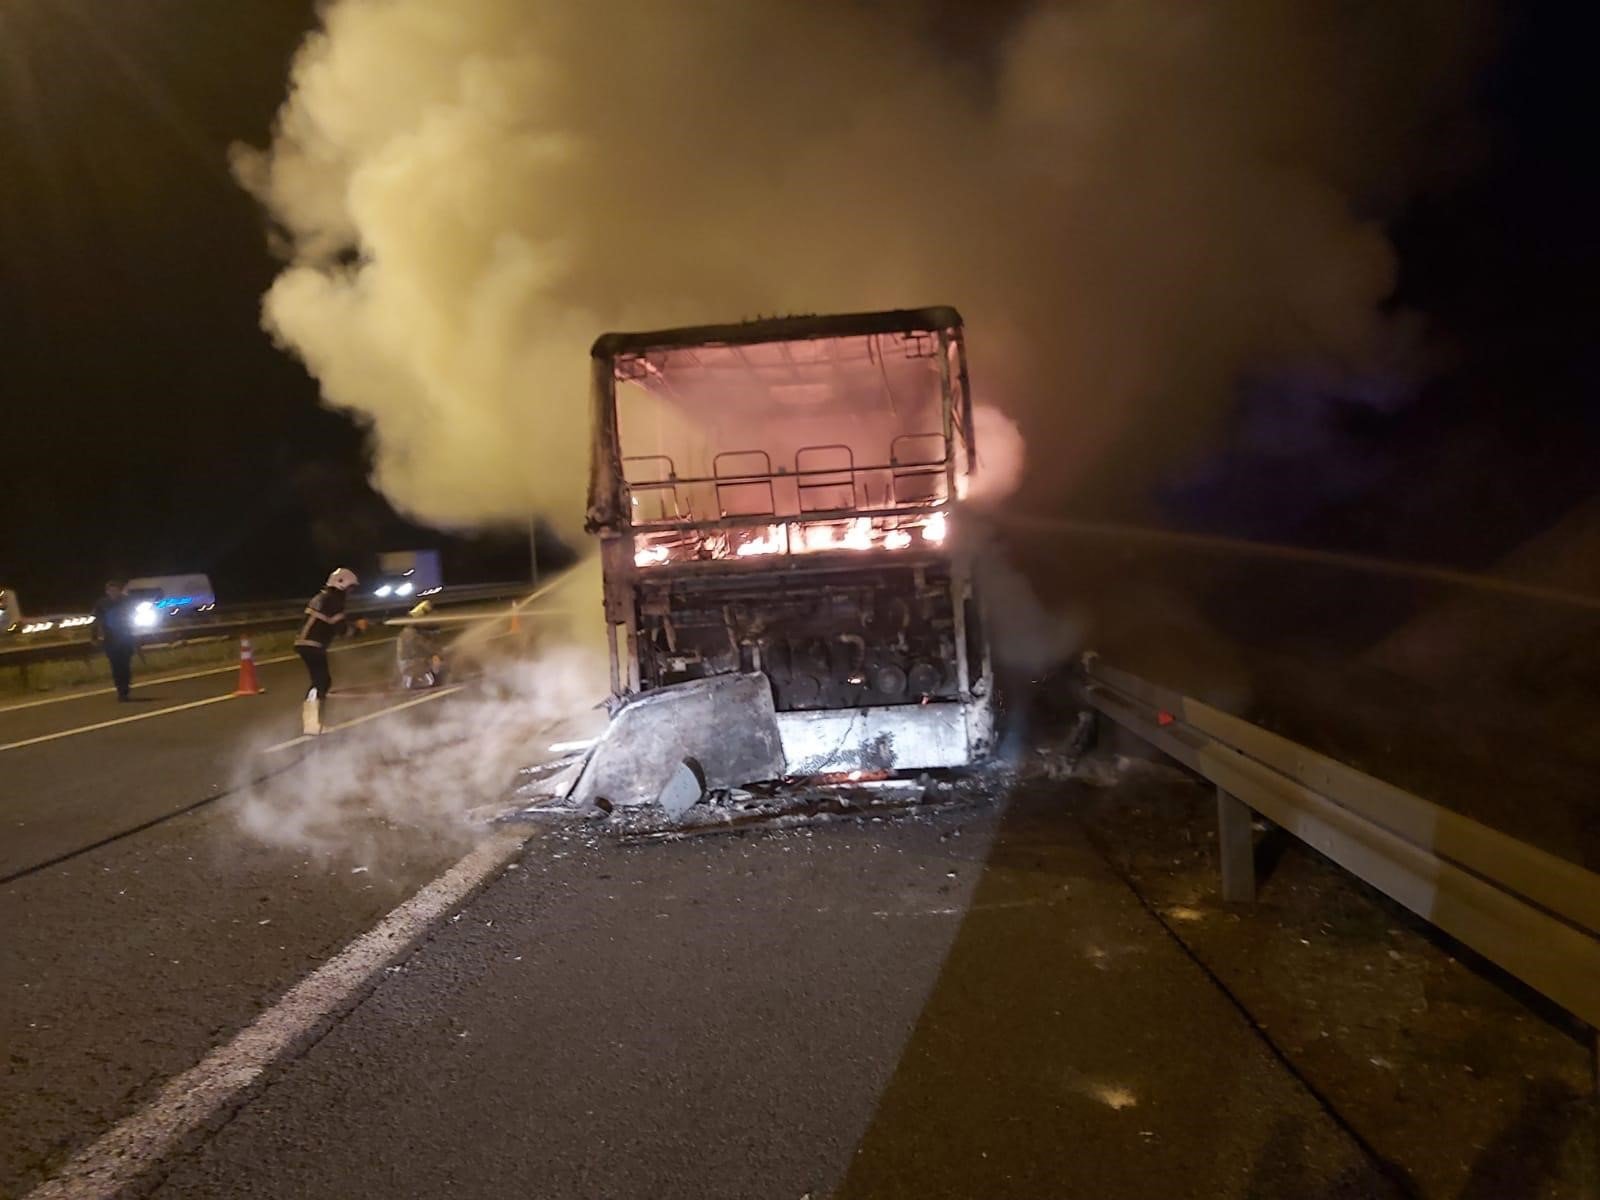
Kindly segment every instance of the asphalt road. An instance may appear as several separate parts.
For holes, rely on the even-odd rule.
[[[390,855],[381,868],[353,874],[347,858],[297,845],[274,845],[241,833],[238,804],[249,788],[0,886],[0,1039],[7,1056],[0,1108],[0,1195],[20,1195],[169,1077],[183,1069],[460,853],[457,845],[408,842],[409,859]],[[305,746],[264,755],[259,751],[297,735],[304,669],[295,661],[261,668],[268,693],[178,710],[178,706],[229,694],[237,681],[234,671],[138,688],[130,705],[104,695],[0,712],[0,746],[147,713],[157,715],[0,752],[0,875],[11,876],[273,773],[287,787],[308,769]],[[381,688],[392,663],[393,643],[375,641],[335,657],[336,684]],[[340,722],[407,699],[375,694],[331,698],[330,719]],[[426,705],[382,720],[427,720]]]
[[[114,695],[87,695],[48,702],[15,701],[0,705],[0,778],[5,781],[4,844],[0,846],[0,877],[4,877],[249,781],[294,760],[249,754],[299,734],[299,706],[306,687],[304,667],[297,661],[261,666],[265,695],[234,698],[237,666],[167,682],[137,682],[131,702],[119,703]],[[377,693],[388,686],[394,648],[392,640],[378,637],[342,645],[333,657],[336,685],[348,693],[330,700],[329,722],[342,721],[397,701]]]
[[[283,1071],[212,1138],[177,1164],[155,1194],[163,1198],[238,1197],[865,1197],[1362,1197],[1391,1195],[1388,1183],[1082,840],[1056,793],[974,812],[627,847],[597,836],[545,836],[333,1031]]]

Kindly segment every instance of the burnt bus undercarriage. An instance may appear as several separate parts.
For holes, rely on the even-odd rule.
[[[961,321],[954,309],[767,320],[738,325],[602,336],[593,347],[595,439],[587,524],[600,540],[613,696],[620,701],[691,680],[757,672],[769,682],[788,775],[963,766],[985,757],[993,740],[992,677],[986,637],[970,572],[950,546],[948,510],[962,494],[975,460]]]

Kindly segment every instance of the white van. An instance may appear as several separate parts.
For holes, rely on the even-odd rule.
[[[135,603],[134,622],[138,628],[151,629],[171,618],[212,611],[216,602],[211,582],[205,574],[184,574],[134,578],[127,582],[125,592]]]

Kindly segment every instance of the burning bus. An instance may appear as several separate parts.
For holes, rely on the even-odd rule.
[[[806,316],[600,337],[593,346],[593,447],[587,525],[599,537],[613,698],[627,704],[674,685],[726,676],[763,677],[769,686],[787,775],[965,766],[986,757],[993,741],[993,680],[989,649],[972,574],[954,546],[952,509],[974,468],[973,421],[961,317],[950,307],[848,315]]]

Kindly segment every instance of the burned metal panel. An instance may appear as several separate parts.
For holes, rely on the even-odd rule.
[[[949,348],[954,331],[947,330],[940,333],[939,340],[940,352],[938,356],[943,403],[942,408],[946,489],[945,496],[947,500],[956,496],[958,487],[957,476],[958,455],[954,451],[956,434],[959,429],[964,436],[966,431],[961,422],[961,415],[952,401],[954,397]]]
[[[970,694],[963,704],[965,714],[968,756],[967,763],[974,764],[986,760],[994,752],[996,724],[994,697],[991,679],[987,675],[976,681]]]
[[[571,795],[582,806],[604,800],[617,807],[654,803],[685,760],[693,760],[706,788],[723,789],[784,776],[785,761],[768,681],[760,674],[728,674],[643,693],[617,711],[593,751]]]
[[[970,476],[978,471],[975,437],[975,419],[968,372],[964,333],[958,325],[950,330],[946,343],[948,361],[944,368],[949,385],[950,403],[956,417],[957,425],[965,452],[964,472]]]
[[[791,776],[961,767],[973,762],[964,704],[950,702],[921,705],[779,713],[776,719]]]
[[[607,333],[595,340],[590,353],[597,360],[608,361],[622,354],[672,347],[691,347],[722,344],[756,344],[874,333],[934,333],[962,326],[962,317],[956,309],[944,305],[921,309],[835,315],[813,315],[770,318],[740,323],[689,327],[637,333]]]
[[[623,514],[624,484],[618,436],[614,372],[609,360],[594,359],[591,363],[591,454],[586,516],[586,527],[589,532],[596,533],[613,527]]]

